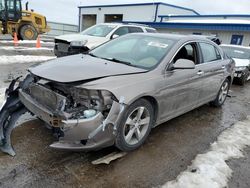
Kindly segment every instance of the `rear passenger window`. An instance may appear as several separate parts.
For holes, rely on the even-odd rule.
[[[129,31],[128,27],[121,27],[117,29],[114,33],[116,35],[121,36],[129,33]]]
[[[200,45],[203,57],[203,63],[214,61],[221,59],[221,56],[218,50],[213,45],[206,43],[200,43]]]
[[[142,32],[144,31],[140,28],[138,27],[129,27],[129,32],[131,33],[135,33]]]

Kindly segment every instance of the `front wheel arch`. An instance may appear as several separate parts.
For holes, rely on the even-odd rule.
[[[144,98],[140,98],[131,104],[127,106],[125,111],[124,112],[117,125],[117,132],[115,140],[115,143],[116,147],[123,151],[130,151],[134,150],[138,148],[144,143],[150,132],[153,127],[154,121],[154,110],[152,105],[149,101]],[[143,109],[141,115],[143,115],[139,118],[138,119],[138,114],[142,107]],[[136,132],[138,128],[137,126],[139,126],[139,130],[140,136],[137,137]],[[129,140],[127,140],[127,135],[129,138]],[[143,123],[141,122],[146,122],[147,123]],[[132,133],[131,135],[130,133],[131,131]],[[128,135],[130,134],[130,138]]]

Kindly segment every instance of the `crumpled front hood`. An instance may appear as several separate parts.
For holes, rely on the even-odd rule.
[[[246,59],[241,59],[233,58],[235,62],[235,67],[246,67],[250,65],[250,60]]]
[[[35,67],[31,67],[29,70],[31,73],[42,78],[53,81],[58,82],[65,83],[82,81],[100,78],[119,75],[139,73],[147,72],[147,70],[142,69],[134,67],[97,58],[86,55],[79,54],[77,55],[64,57],[49,61],[45,63],[39,65]]]

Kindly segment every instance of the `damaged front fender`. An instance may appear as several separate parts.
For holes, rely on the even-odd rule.
[[[19,78],[18,78],[14,80],[13,80],[10,85],[8,89],[6,91],[6,101],[0,111],[0,150],[12,156],[15,156],[15,153],[11,144],[11,135],[12,131],[15,127],[16,122],[20,116],[26,112],[27,112],[27,110],[23,105],[19,99],[18,96],[18,91],[20,84],[19,85],[15,90],[14,87]]]
[[[71,150],[82,150],[86,151],[91,150],[97,150],[114,144],[114,139],[116,132],[116,128],[120,118],[122,115],[125,108],[125,104],[123,102],[123,98],[121,98],[119,102],[113,101],[112,106],[107,117],[104,119],[103,114],[99,113],[95,116],[91,118],[83,120],[73,120],[63,121],[65,129],[62,129],[64,136],[60,138],[60,140],[50,145],[50,147],[58,149]],[[77,140],[85,140],[85,143],[75,141]]]

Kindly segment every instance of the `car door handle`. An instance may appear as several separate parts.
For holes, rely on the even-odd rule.
[[[204,71],[201,71],[201,70],[197,72],[197,75],[203,75],[204,73]]]
[[[222,65],[222,69],[225,69],[225,65]]]

